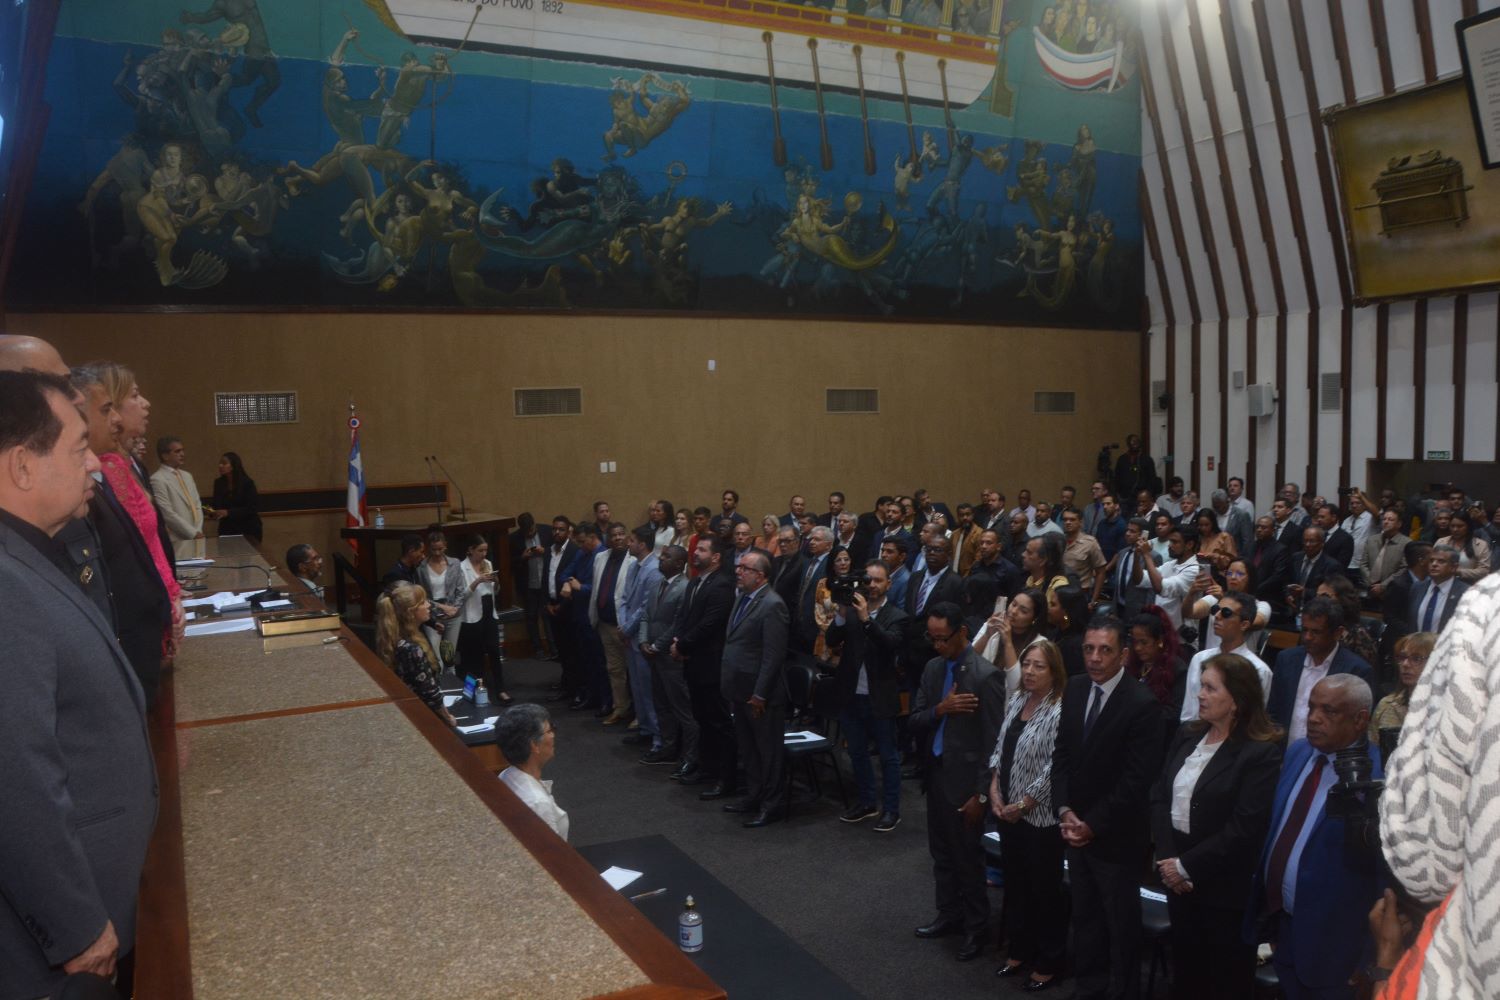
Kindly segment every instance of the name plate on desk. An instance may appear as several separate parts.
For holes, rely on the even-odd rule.
[[[337,631],[341,626],[341,621],[337,613],[326,611],[315,611],[311,612],[297,612],[271,615],[256,620],[260,634],[264,637],[281,636],[323,631]]]

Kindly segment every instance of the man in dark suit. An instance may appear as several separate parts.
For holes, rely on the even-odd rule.
[[[857,532],[867,540],[867,544],[881,534],[884,528],[886,507],[893,502],[893,497],[886,495],[878,498],[872,510],[859,515],[857,522]],[[877,552],[878,544],[868,550]]]
[[[787,697],[785,672],[789,623],[787,608],[769,584],[771,561],[765,553],[757,550],[742,558],[736,567],[737,593],[724,640],[720,677],[722,698],[732,706],[739,756],[744,761],[747,785],[745,799],[722,806],[726,812],[749,815],[742,825],[748,828],[764,827],[784,817],[783,788],[785,757],[783,734]]]
[[[828,575],[833,545],[833,532],[828,528],[817,526],[810,531],[802,567],[796,579],[795,604],[788,605],[792,618],[790,647],[797,653],[812,654],[819,630],[814,611],[818,586]]]
[[[817,523],[822,526],[828,527],[838,533],[838,517],[845,512],[846,502],[844,492],[834,491],[829,494],[827,504],[828,508],[826,513],[818,517]]]
[[[603,543],[595,523],[580,522],[573,531],[574,552],[571,561],[561,570],[562,582],[559,588],[559,597],[566,604],[569,626],[577,645],[577,683],[584,699],[582,704],[575,703],[576,707],[593,709],[598,717],[606,716],[610,694],[603,647],[596,628],[589,620],[590,608],[594,594],[594,563]]]
[[[906,592],[904,610],[907,616],[906,639],[901,656],[901,663],[909,684],[914,684],[922,675],[925,667],[936,653],[928,639],[927,610],[943,603],[964,604],[963,582],[949,565],[951,553],[949,541],[938,532],[927,545],[924,554],[926,565],[923,571],[910,577]]]
[[[531,512],[524,512],[517,516],[517,528],[508,537],[511,577],[514,588],[521,594],[525,616],[525,625],[534,656],[546,660],[551,654],[545,642],[541,622],[541,614],[547,593],[546,580],[547,550],[551,540],[551,527],[546,525],[537,526]]]
[[[1251,549],[1247,554],[1254,577],[1256,598],[1271,604],[1273,609],[1285,607],[1286,599],[1285,585],[1290,581],[1291,552],[1277,539],[1274,519],[1269,515],[1262,515],[1255,523],[1255,540]]]
[[[945,531],[951,531],[957,527],[957,522],[953,514],[945,503],[933,501],[926,489],[918,489],[913,495],[913,501],[917,509],[917,515],[919,522],[936,522],[941,524]]]
[[[689,583],[672,628],[668,654],[683,665],[693,716],[700,730],[700,756],[698,769],[682,769],[673,777],[685,784],[697,784],[703,772],[718,774],[717,786],[699,796],[707,801],[734,795],[738,787],[735,739],[728,709],[720,695],[719,666],[734,586],[729,574],[722,567],[725,549],[720,539],[705,536],[697,541],[692,557],[698,575]]]
[[[1380,590],[1379,601],[1385,627],[1382,632],[1379,647],[1381,664],[1374,664],[1382,681],[1392,679],[1394,642],[1416,630],[1411,620],[1411,599],[1414,588],[1427,580],[1432,546],[1424,542],[1411,542],[1402,549],[1404,567],[1401,573],[1387,580]]]
[[[414,532],[407,532],[400,540],[400,554],[398,559],[382,578],[382,587],[388,589],[398,583],[406,583],[416,586],[422,586],[419,568],[426,556],[425,543],[421,535]]]
[[[965,934],[956,958],[966,962],[981,954],[989,915],[980,824],[987,806],[989,760],[1006,710],[1003,674],[973,649],[960,607],[953,602],[930,603],[923,621],[935,655],[925,667],[913,701],[908,727],[924,749],[929,848],[933,858],[937,913],[933,921],[916,929],[916,937],[932,938],[961,933]]]
[[[681,758],[681,764],[674,774],[679,777],[698,771],[700,730],[692,714],[691,699],[683,664],[669,655],[669,648],[675,622],[688,586],[686,549],[678,545],[667,545],[657,559],[661,581],[646,595],[645,614],[635,637],[652,673],[652,692],[663,743],[661,750],[653,750],[642,758],[643,763],[659,763]]]
[[[841,722],[856,788],[856,803],[839,818],[849,824],[877,815],[877,832],[891,832],[900,821],[900,757],[896,734],[896,719],[901,711],[896,659],[904,641],[906,613],[888,600],[889,570],[877,559],[865,565],[866,591],[854,595],[852,605],[841,605],[827,636],[830,647],[843,646],[836,677]],[[873,737],[881,762],[881,796],[877,807],[876,788],[868,747]]]
[[[1344,570],[1344,575],[1348,575],[1350,565],[1354,558],[1354,537],[1340,527],[1337,507],[1327,504],[1321,504],[1316,509],[1313,516],[1313,522],[1324,531],[1324,553]]]
[[[75,972],[113,977],[118,961],[133,950],[137,891],[157,807],[157,791],[142,688],[112,626],[88,594],[72,553],[58,537],[63,528],[83,515],[100,466],[89,447],[89,425],[76,409],[74,390],[62,376],[0,370],[0,606],[0,647],[6,650],[6,690],[0,708],[0,886],[0,993],[20,997],[53,996]],[[161,625],[155,632],[160,657]]]
[[[1140,435],[1132,434],[1126,438],[1126,449],[1120,456],[1115,466],[1114,485],[1119,494],[1128,497],[1135,497],[1140,490],[1148,490],[1154,495],[1160,487],[1160,481],[1156,474],[1154,462],[1150,456],[1144,453]]]
[[[568,570],[577,553],[577,546],[571,541],[572,523],[566,516],[559,515],[552,520],[550,539],[545,558],[546,590],[544,594],[546,619],[561,668],[561,698],[570,699],[569,709],[580,709],[586,704],[587,698],[582,678],[580,638],[574,632],[569,605],[562,600],[560,591]]]
[[[1086,674],[1072,678],[1065,692],[1052,765],[1052,796],[1066,848],[1072,898],[1078,996],[1083,1000],[1095,998],[1135,998],[1138,989],[1141,922],[1138,873],[1149,848],[1149,790],[1159,771],[1163,751],[1159,705],[1147,686],[1129,681],[1124,675],[1126,627],[1118,617],[1100,616],[1089,623],[1083,644]]]
[[[1344,623],[1342,610],[1338,603],[1329,598],[1318,597],[1308,601],[1302,612],[1302,645],[1281,651],[1272,667],[1272,682],[1267,708],[1272,720],[1288,731],[1288,744],[1306,737],[1310,692],[1317,682],[1326,676],[1347,673],[1356,675],[1373,689],[1375,682],[1373,668],[1357,655],[1340,645],[1338,641]]]
[[[848,511],[840,513],[833,526],[835,534],[835,552],[841,549],[849,551],[851,558],[851,566],[859,567],[869,560],[866,547],[870,539],[857,533],[857,517]]]
[[[777,543],[778,552],[773,559],[771,574],[771,585],[788,608],[795,607],[802,574],[805,569],[805,557],[802,552],[800,534],[795,526],[783,526],[778,530]]]
[[[1414,631],[1440,632],[1452,616],[1462,596],[1468,588],[1468,584],[1457,577],[1459,554],[1457,549],[1448,545],[1435,545],[1429,558],[1427,579],[1412,587],[1407,618]]]
[[[875,536],[873,544],[876,548],[887,541],[896,541],[905,549],[906,563],[909,568],[916,560],[917,552],[917,541],[911,532],[902,527],[902,509],[899,503],[892,501],[886,505],[883,511],[882,529]]]
[[[1349,979],[1369,955],[1370,934],[1366,916],[1381,892],[1379,847],[1366,850],[1350,845],[1345,820],[1332,817],[1328,808],[1330,790],[1339,780],[1331,761],[1335,753],[1350,747],[1365,747],[1371,759],[1371,778],[1383,778],[1378,748],[1365,744],[1372,697],[1368,687],[1350,675],[1331,675],[1318,682],[1311,691],[1305,738],[1293,741],[1287,751],[1275,796],[1271,823],[1252,885],[1246,930],[1253,939],[1274,941],[1273,961],[1284,998],[1353,998]]]
[[[1301,552],[1292,559],[1289,572],[1289,592],[1293,603],[1301,604],[1309,600],[1323,581],[1331,576],[1344,576],[1347,571],[1347,564],[1342,564],[1327,555],[1324,550],[1325,530],[1316,525],[1310,525],[1303,530]]]
[[[1024,576],[1020,570],[1002,555],[1002,540],[998,530],[988,529],[980,534],[976,560],[970,565],[969,577],[985,575],[992,577],[995,581],[997,594],[1003,594],[1008,598],[1012,597],[1024,587]]]
[[[1289,552],[1295,553],[1301,549],[1303,521],[1295,516],[1299,511],[1293,500],[1289,500],[1283,495],[1279,495],[1273,502],[1272,511],[1275,539]]]
[[[778,518],[779,524],[785,526],[789,525],[795,527],[799,525],[802,515],[806,513],[806,498],[799,494],[791,497],[789,501],[789,511]]]
[[[144,691],[148,707],[155,702],[163,657],[163,637],[173,624],[173,604],[142,535],[110,486],[107,477],[99,476],[88,504],[88,514],[102,548],[114,611],[116,635]],[[116,450],[121,422],[97,369],[87,367],[74,370],[71,386],[83,395],[90,447],[96,454]]]

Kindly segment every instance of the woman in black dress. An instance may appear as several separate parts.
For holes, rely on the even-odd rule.
[[[218,523],[218,536],[242,535],[258,546],[262,540],[263,531],[258,509],[258,494],[255,482],[246,474],[240,456],[231,450],[223,454],[218,463],[218,475],[213,484],[212,516]]]

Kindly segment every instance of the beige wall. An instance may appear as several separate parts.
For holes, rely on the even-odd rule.
[[[378,484],[426,480],[422,456],[436,452],[464,487],[471,510],[582,515],[596,498],[608,499],[619,518],[635,524],[655,497],[717,508],[722,486],[738,488],[747,516],[784,512],[791,492],[804,492],[812,510],[823,511],[828,490],[843,489],[855,509],[866,510],[876,494],[926,487],[949,504],[974,499],[982,485],[1052,496],[1065,480],[1085,492],[1099,445],[1138,430],[1139,342],[1135,333],[908,324],[812,323],[735,319],[441,315],[437,314],[10,315],[7,329],[48,337],[71,363],[101,356],[133,365],[152,405],[152,433],[181,435],[200,488],[210,489],[218,453],[236,449],[262,489],[343,485],[347,452],[346,406],[351,393],[359,406],[367,482]],[[295,425],[219,429],[213,425],[213,391],[298,390],[302,421]],[[584,389],[582,417],[516,418],[512,388],[577,385]],[[341,518],[300,516],[267,519],[267,547],[275,552],[302,538],[331,549]],[[879,387],[880,415],[826,415],[824,388]],[[1032,391],[1075,390],[1079,409],[1073,416],[1032,415]],[[598,463],[612,460],[619,471],[602,476]]]

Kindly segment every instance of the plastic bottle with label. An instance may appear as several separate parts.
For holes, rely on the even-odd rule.
[[[685,901],[685,910],[679,915],[679,947],[683,952],[694,953],[702,950],[704,941],[703,922],[702,914],[696,910],[694,898],[690,894]]]

